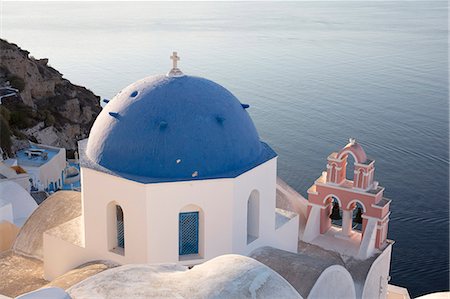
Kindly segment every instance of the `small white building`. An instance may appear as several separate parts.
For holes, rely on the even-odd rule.
[[[30,175],[32,187],[39,190],[54,191],[61,189],[64,183],[64,170],[67,164],[66,159],[66,153],[65,149],[46,145],[31,143],[30,141],[30,147],[18,151],[15,158],[8,159],[4,161],[8,166],[20,166]]]
[[[207,79],[185,75],[176,67],[176,55],[174,55],[174,68],[166,75],[149,77],[132,84],[121,91],[107,104],[96,120],[91,130],[89,139],[79,142],[82,189],[82,216],[71,224],[64,225],[44,233],[44,261],[46,278],[51,279],[89,260],[106,259],[122,264],[137,263],[178,263],[186,265],[198,264],[223,254],[234,253],[246,255],[258,247],[269,246],[293,252],[297,252],[299,219],[297,214],[276,208],[277,155],[266,143],[262,142],[247,111],[248,105],[243,104],[225,88]],[[64,230],[71,225],[71,237],[65,237]],[[77,240],[73,239],[73,230],[79,230]]]

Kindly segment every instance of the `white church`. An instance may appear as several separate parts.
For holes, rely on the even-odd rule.
[[[277,177],[277,155],[268,144],[262,142],[247,111],[249,105],[242,103],[225,88],[207,79],[183,74],[177,66],[179,58],[174,51],[172,69],[165,75],[147,77],[126,87],[107,103],[92,127],[89,138],[79,142],[82,192],[59,191],[44,201],[28,219],[18,236],[9,255],[0,256],[0,261],[21,255],[42,261],[44,280],[51,282],[68,276],[67,292],[58,288],[56,298],[142,298],[180,297],[189,298],[398,298],[409,299],[407,290],[388,284],[393,241],[387,239],[391,200],[384,198],[384,190],[374,178],[374,160],[367,158],[363,148],[354,139],[341,150],[329,155],[327,168],[308,191],[308,201]],[[105,266],[110,262],[123,266],[109,269],[81,280],[77,274],[96,261]],[[4,272],[12,285],[18,281],[16,267],[11,264]],[[354,177],[345,178],[346,167],[353,167]],[[347,164],[348,155],[357,157],[353,165]],[[39,291],[24,298],[37,298],[44,295]],[[192,287],[202,283],[202,288]],[[41,292],[53,292],[51,288]]]
[[[44,234],[45,278],[53,278],[88,260],[107,259],[123,264],[136,263],[176,263],[194,265],[226,253],[247,255],[257,247],[270,246],[293,252],[297,251],[299,219],[297,214],[276,208],[277,155],[266,143],[262,142],[246,109],[248,105],[243,104],[225,88],[207,79],[183,74],[177,67],[176,53],[172,56],[174,68],[166,75],[147,77],[125,88],[107,104],[94,123],[88,139],[79,142],[82,190],[82,216],[79,226],[82,231],[76,245],[58,237],[65,234]]]

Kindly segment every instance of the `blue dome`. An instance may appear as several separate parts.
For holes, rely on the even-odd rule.
[[[86,155],[89,161],[111,172],[129,176],[151,178],[146,181],[171,181],[226,177],[234,177],[272,158],[276,155],[266,144],[262,143],[251,119],[240,101],[223,87],[209,80],[191,76],[172,77],[164,76],[156,76],[143,79],[125,88],[110,101],[97,118],[91,130],[86,149]]]

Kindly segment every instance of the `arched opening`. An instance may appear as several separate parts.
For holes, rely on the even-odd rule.
[[[361,202],[357,200],[353,200],[353,201],[349,203],[349,207],[352,211],[352,228],[353,230],[362,231],[363,216],[365,213],[365,207]]]
[[[348,206],[345,206],[345,200],[343,204],[339,198],[333,195],[329,195],[326,201],[329,205],[329,217],[331,220],[331,224],[338,228],[337,231],[339,236],[348,236],[351,234],[352,224],[352,210],[350,210]]]
[[[120,248],[124,249],[125,247],[124,228],[124,217],[122,208],[118,205],[116,205],[116,215],[117,235],[117,247]]]
[[[249,244],[255,240],[259,237],[259,230],[260,212],[259,191],[253,190],[251,193],[247,202],[247,244]]]
[[[202,209],[195,205],[188,205],[183,208],[179,213],[178,217],[179,235],[179,245],[178,243],[179,259],[182,260],[186,260],[199,258],[203,258],[204,246],[204,215]]]
[[[328,200],[330,203],[331,201],[331,207],[329,216],[333,225],[340,226],[342,226],[342,208],[339,201],[336,197],[332,196],[330,196]]]
[[[124,230],[125,226],[124,217],[124,213],[122,207],[115,202],[113,202],[108,205],[107,212],[108,224],[107,222],[108,232],[108,244],[109,250],[118,254],[124,255],[125,251],[125,232]]]
[[[352,181],[353,181],[355,176],[354,174],[355,168],[354,166],[356,161],[354,155],[350,152],[349,151],[347,155],[346,153],[346,162],[347,160],[346,167],[346,179]]]

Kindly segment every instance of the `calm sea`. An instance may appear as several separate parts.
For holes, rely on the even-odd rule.
[[[169,54],[176,49],[181,57],[180,66],[185,73],[203,76],[218,82],[228,88],[243,102],[251,105],[249,111],[263,139],[270,143],[279,155],[279,175],[303,195],[325,167],[327,155],[345,145],[349,136],[356,137],[365,148],[368,156],[376,159],[376,179],[386,188],[385,195],[393,200],[389,237],[395,241],[392,260],[391,283],[407,287],[413,296],[449,288],[449,162],[447,2],[335,2],[241,2],[89,3],[3,2],[2,37],[21,46],[37,58],[48,57],[51,64],[73,82],[88,87],[103,98],[111,98],[122,88],[142,77],[168,72],[170,65]]]

